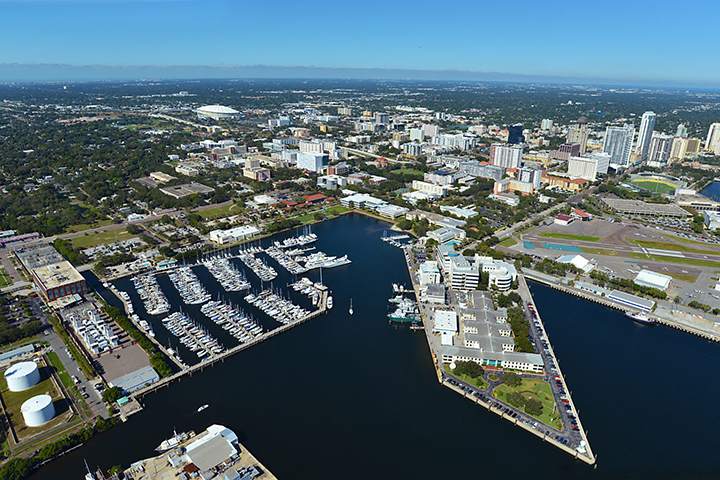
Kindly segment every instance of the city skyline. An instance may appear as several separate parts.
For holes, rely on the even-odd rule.
[[[575,5],[560,5],[544,8],[525,1],[518,2],[509,16],[504,5],[465,3],[456,7],[447,22],[430,13],[438,7],[428,2],[385,5],[372,0],[355,9],[342,5],[325,6],[315,1],[298,5],[283,1],[275,4],[272,16],[260,5],[215,0],[207,2],[171,0],[123,0],[96,2],[77,0],[0,1],[7,24],[0,37],[6,45],[15,45],[0,52],[0,81],[46,81],[151,78],[273,77],[298,78],[365,78],[547,82],[637,86],[720,87],[720,66],[704,60],[706,48],[718,43],[710,29],[691,28],[691,20],[671,15],[663,8],[648,10],[641,5],[623,4],[624,16],[614,15],[613,1],[601,9]],[[684,69],[668,68],[665,59],[682,54]],[[634,32],[692,31],[692,35],[638,35]],[[686,8],[700,11],[710,2],[694,1]]]

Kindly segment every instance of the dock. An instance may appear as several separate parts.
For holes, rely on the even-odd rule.
[[[567,397],[578,423],[579,433],[584,443],[585,451],[581,451],[564,444],[555,439],[551,434],[547,434],[546,431],[557,432],[554,427],[547,426],[538,421],[537,424],[548,428],[539,428],[520,420],[520,416],[514,417],[495,407],[494,403],[506,404],[493,396],[491,390],[486,393],[487,402],[478,396],[470,394],[468,389],[464,390],[457,386],[445,381],[442,366],[442,361],[433,349],[432,319],[428,319],[423,305],[418,301],[420,313],[423,321],[426,337],[439,383],[461,395],[465,398],[510,422],[516,426],[522,428],[577,459],[589,465],[596,465],[596,458],[590,447],[586,433],[583,429],[576,407],[572,401],[570,392],[565,382],[564,377],[560,370],[559,364],[553,352],[549,339],[545,333],[542,321],[522,275],[518,275],[521,286],[527,292],[528,302],[535,310],[537,318],[550,349],[551,355],[555,362],[556,368],[567,393]],[[413,287],[417,298],[420,299],[420,286],[413,269],[411,248],[403,247],[403,251]],[[561,434],[566,435],[565,430]]]
[[[715,322],[711,322],[707,319],[703,322],[700,318],[696,319],[691,319],[686,322],[682,322],[679,318],[671,318],[672,311],[668,311],[666,307],[661,307],[654,312],[649,314],[658,324],[700,337],[707,340],[715,342],[720,342],[720,325]],[[567,294],[611,308],[624,312],[631,311],[638,314],[640,310],[611,300],[593,293],[556,282],[548,275],[526,269],[523,269],[524,274],[527,278]],[[706,323],[706,328],[700,328],[699,326],[690,324],[694,321],[696,323]],[[662,309],[668,316],[662,315],[657,311]]]

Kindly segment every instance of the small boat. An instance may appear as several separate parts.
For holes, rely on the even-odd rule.
[[[206,404],[201,406],[196,410],[199,412],[200,412],[208,408],[209,406],[210,405]]]
[[[349,314],[352,315],[353,315],[354,311],[353,312],[352,300],[352,298],[350,302]]]
[[[629,311],[625,312],[625,316],[634,320],[640,323],[650,325],[654,325],[656,322],[656,320],[649,317],[646,313],[642,312],[638,313],[634,313]]]
[[[328,309],[332,309],[333,307],[333,298],[332,296],[328,296],[327,301],[327,307]]]
[[[168,439],[164,440],[155,450],[160,453],[162,453],[175,448],[183,441],[187,440],[188,436],[187,434],[183,432],[179,434],[174,431],[173,436]]]
[[[96,480],[96,479],[95,475],[91,472],[87,464],[86,459],[85,461],[86,471],[87,472],[85,475],[85,480]]]

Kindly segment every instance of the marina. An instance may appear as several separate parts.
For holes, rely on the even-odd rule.
[[[223,348],[213,336],[208,333],[206,329],[181,312],[175,312],[162,320],[163,325],[174,335],[179,339],[180,343],[184,345],[201,359],[218,355],[223,352]]]
[[[303,318],[309,314],[310,312],[297,305],[293,304],[289,299],[283,297],[280,293],[269,290],[265,290],[256,295],[251,293],[243,299],[256,307],[281,324],[287,324]]]
[[[248,247],[238,251],[238,258],[259,277],[262,281],[267,282],[274,280],[277,276],[277,271],[273,268],[269,266],[263,261],[254,256],[264,250],[260,247]]]
[[[201,304],[210,300],[211,296],[204,287],[192,270],[190,266],[183,266],[173,271],[169,272],[168,276],[186,304],[191,305]]]
[[[233,292],[251,289],[251,284],[240,270],[232,264],[229,253],[226,253],[213,256],[202,261],[202,263],[220,284],[226,292]]]
[[[132,280],[138,295],[143,302],[146,312],[151,315],[161,315],[169,312],[170,308],[170,304],[158,284],[156,275],[153,273],[133,277]],[[129,313],[133,313],[132,303],[129,296],[126,292],[118,291],[119,295],[126,301],[126,305]],[[111,288],[115,288],[114,284]]]
[[[210,301],[201,307],[201,312],[203,313],[215,323],[220,326],[238,340],[239,343],[244,343],[250,341],[264,332],[262,327],[255,322],[252,317],[228,303],[217,301]]]

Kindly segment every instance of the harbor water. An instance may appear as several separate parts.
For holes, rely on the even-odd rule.
[[[531,283],[531,288],[599,463],[595,470],[438,384],[423,332],[389,325],[386,316],[392,283],[410,284],[401,250],[379,240],[387,224],[361,215],[349,215],[314,226],[318,249],[332,255],[348,254],[352,264],[323,272],[324,281],[334,293],[334,310],[144,398],[144,411],[89,441],[86,445],[39,470],[32,478],[39,480],[83,478],[84,462],[107,469],[154,455],[154,448],[175,429],[201,431],[214,422],[233,428],[242,443],[280,479],[363,479],[367,478],[462,479],[500,477],[546,479],[717,478],[720,466],[714,442],[719,418],[713,403],[720,394],[713,372],[720,359],[720,346],[670,329],[638,325],[616,311]],[[174,307],[180,302],[171,285],[161,285]],[[280,275],[275,286],[284,286],[287,279],[280,266],[268,259]],[[198,274],[209,290],[219,286]],[[352,297],[354,316],[347,313]],[[210,405],[198,414],[199,405]],[[197,319],[211,324],[198,313]],[[154,328],[160,336],[163,326]]]

